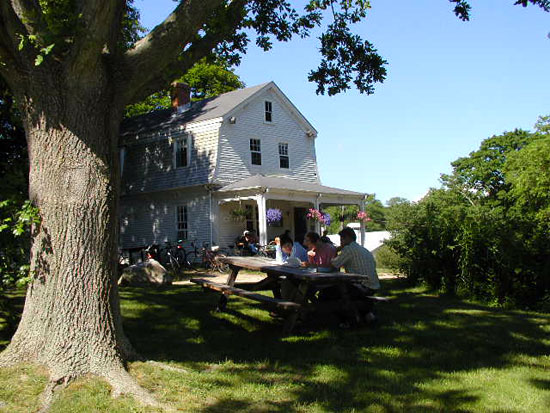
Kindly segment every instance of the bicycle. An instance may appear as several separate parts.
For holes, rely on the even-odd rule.
[[[166,241],[164,247],[160,248],[156,245],[156,251],[155,255],[157,255],[160,262],[164,265],[170,268],[173,272],[178,273],[182,271],[184,267],[190,268],[190,266],[186,259],[186,252],[182,245],[183,240],[178,240],[176,245],[172,245],[171,241]],[[154,246],[150,246],[151,250],[155,250]],[[153,254],[149,254],[154,258],[156,257]]]
[[[189,242],[192,249],[191,251],[184,250],[185,255],[184,262],[186,267],[190,269],[197,270],[197,266],[200,262],[200,256],[201,252],[199,248],[197,247],[197,243],[198,241],[196,239]]]
[[[223,273],[227,273],[229,270],[229,265],[224,263],[220,262],[218,258],[228,255],[229,251],[218,246],[214,246],[210,247],[208,243],[204,242],[202,247],[200,251],[201,262],[203,269],[209,269]],[[196,270],[198,271],[198,267]]]
[[[274,260],[276,253],[276,246],[274,241],[273,241],[269,243],[269,244],[261,246],[260,244],[258,247],[258,251],[257,256],[267,258],[273,258]]]

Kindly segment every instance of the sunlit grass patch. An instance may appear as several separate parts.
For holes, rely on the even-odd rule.
[[[198,287],[189,285],[160,289],[123,289],[121,293],[125,331],[139,352],[154,363],[134,362],[129,364],[129,371],[143,387],[153,392],[156,398],[176,411],[189,412],[346,412],[546,412],[550,404],[550,316],[546,314],[502,310],[445,296],[437,296],[421,287],[409,287],[405,280],[384,280],[384,295],[395,297],[394,301],[376,306],[381,323],[375,328],[339,330],[333,319],[316,319],[288,336],[281,334],[281,321],[274,319],[256,303],[231,296],[226,313],[215,312],[218,294],[204,292]],[[129,398],[111,399],[109,384],[95,378],[85,378],[63,390],[51,411],[130,411],[149,412],[155,410],[145,408]],[[44,375],[23,400],[16,391],[3,393],[11,411],[24,411],[29,406],[38,406],[38,395],[45,383]],[[23,385],[11,376],[1,376],[0,386],[12,380],[15,387]]]
[[[47,382],[47,372],[43,369],[35,366],[25,365],[20,365],[13,368],[8,368],[0,369],[0,412],[29,412],[38,410],[40,406],[38,398],[42,392]]]

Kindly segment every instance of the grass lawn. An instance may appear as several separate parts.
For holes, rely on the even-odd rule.
[[[338,330],[331,322],[319,323],[287,337],[281,336],[279,323],[251,302],[230,297],[227,313],[213,313],[217,295],[204,292],[197,286],[180,286],[161,290],[125,289],[121,292],[125,329],[136,348],[147,358],[181,368],[187,371],[166,370],[152,363],[136,362],[129,365],[130,372],[161,401],[182,412],[492,412],[550,412],[550,315],[533,313],[505,311],[446,297],[439,297],[422,288],[408,288],[404,279],[384,280],[385,295],[395,297],[394,302],[377,305],[381,323],[376,329]],[[158,410],[144,408],[129,398],[110,399],[108,385],[99,379],[87,378],[74,383],[62,392],[52,408],[53,412],[147,412]],[[46,381],[45,372],[33,366],[21,366],[14,369],[0,370],[0,412],[32,412],[38,405],[38,397]],[[9,338],[8,328],[0,314],[0,348],[6,345]],[[12,295],[9,304],[20,309],[22,296]]]

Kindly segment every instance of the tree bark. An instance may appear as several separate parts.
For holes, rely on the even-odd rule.
[[[31,282],[28,288],[24,311],[18,328],[9,346],[0,356],[0,365],[8,365],[23,361],[40,363],[48,366],[52,383],[65,383],[78,376],[90,373],[105,377],[114,387],[116,392],[129,392],[150,403],[149,396],[134,383],[124,369],[124,361],[132,355],[132,349],[123,332],[120,314],[117,286],[118,189],[119,185],[118,136],[121,110],[111,106],[112,98],[108,82],[74,85],[67,81],[51,81],[52,76],[40,78],[36,75],[27,89],[18,95],[25,115],[24,121],[29,149],[30,172],[29,183],[30,198],[39,209],[41,222],[34,230],[31,252]]]

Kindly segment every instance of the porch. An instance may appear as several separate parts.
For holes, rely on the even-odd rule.
[[[264,245],[277,236],[288,230],[295,241],[302,242],[305,234],[309,231],[315,231],[321,234],[322,228],[318,221],[309,220],[305,217],[311,207],[321,211],[325,207],[333,205],[358,205],[361,211],[364,210],[366,194],[280,177],[256,175],[224,187],[214,192],[214,210],[215,242],[222,246],[226,246],[232,244],[237,236],[242,234],[244,230],[254,230],[259,234],[260,244]],[[276,224],[267,224],[267,209],[279,209],[282,214],[282,219]],[[365,228],[362,222],[359,241],[363,246],[365,238]]]

